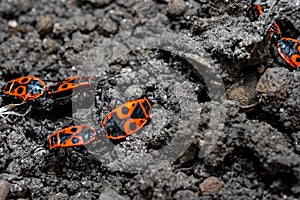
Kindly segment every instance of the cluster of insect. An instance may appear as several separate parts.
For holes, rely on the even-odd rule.
[[[75,93],[78,93],[90,90],[96,86],[97,82],[94,78],[86,76],[77,76],[64,79],[50,86],[46,86],[43,80],[33,76],[24,76],[10,81],[4,85],[2,89],[4,94],[18,99],[24,101],[34,101],[41,98],[58,99],[67,97]],[[150,114],[152,106],[149,100],[145,97],[128,101],[119,106],[111,111],[104,119],[101,126],[106,138],[114,140],[122,139],[140,130],[147,122],[150,118]],[[97,138],[96,130],[90,126],[84,125],[80,125],[76,126],[72,126],[55,132],[48,137],[48,145],[50,149],[64,148],[78,146],[83,146],[96,140]],[[300,42],[295,39],[283,37],[280,29],[275,20],[268,32],[270,33],[270,40],[276,45],[278,52],[288,65],[295,69],[300,69]],[[259,16],[265,12],[262,6],[255,4],[254,3],[253,8],[252,16],[254,20],[258,20]]]
[[[270,38],[271,42],[275,45],[279,54],[289,66],[290,66],[294,69],[300,69],[300,41],[297,40],[292,38],[283,37],[280,29],[276,21],[274,21],[271,27],[268,31],[270,34]],[[264,8],[258,4],[254,4],[253,15],[253,19],[256,20],[258,19],[260,15],[264,13]]]
[[[34,101],[41,98],[59,99],[70,96],[75,93],[87,91],[95,87],[97,82],[94,78],[85,76],[79,76],[67,78],[52,85],[47,87],[43,80],[33,76],[24,76],[10,81],[4,85],[2,89],[4,94],[18,99],[24,101]],[[138,99],[130,100],[112,110],[104,119],[102,123],[102,129],[106,137],[113,140],[120,140],[140,130],[147,122],[150,118],[150,114],[152,106],[150,102],[146,97],[143,97]],[[77,147],[83,146],[96,140],[97,138],[96,130],[90,126],[84,125],[78,125],[76,126],[71,126],[55,132],[49,136],[47,142],[50,149]]]

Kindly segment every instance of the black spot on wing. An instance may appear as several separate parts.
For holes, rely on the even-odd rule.
[[[131,131],[135,131],[137,127],[136,123],[135,122],[131,122],[129,126],[129,128]]]
[[[73,137],[71,141],[72,143],[73,144],[77,144],[79,141],[79,139],[75,137],[74,138]]]
[[[128,114],[129,110],[127,106],[123,106],[121,109],[123,115],[124,113],[124,115]]]
[[[61,87],[64,89],[68,88],[68,84],[63,84]]]
[[[71,132],[75,133],[76,131],[77,133],[78,128],[77,127],[73,127],[71,130]]]
[[[19,87],[17,90],[17,94],[22,94],[24,90],[24,88],[23,87]]]
[[[26,83],[28,80],[27,76],[25,79],[24,77],[21,81],[21,83]]]
[[[140,104],[138,103],[135,108],[131,116],[131,118],[137,119],[138,118],[145,118],[145,115],[142,108]]]

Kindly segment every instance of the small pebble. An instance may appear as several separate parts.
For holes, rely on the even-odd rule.
[[[51,32],[52,31],[53,23],[53,19],[50,17],[41,17],[38,21],[36,27],[37,32],[42,35],[44,35]]]
[[[118,27],[117,23],[109,19],[105,21],[103,25],[103,33],[105,36],[109,36],[113,34],[117,33],[118,29]]]
[[[208,195],[216,193],[221,189],[224,184],[224,182],[219,180],[218,178],[212,176],[207,178],[200,184],[201,191],[203,195]]]
[[[170,0],[168,4],[168,12],[170,16],[175,16],[173,17],[180,16],[184,15],[188,8],[188,6],[186,2],[182,0]]]
[[[11,20],[8,22],[8,26],[11,28],[16,28],[18,24],[17,21],[13,20]]]
[[[7,197],[9,193],[10,188],[10,184],[6,181],[0,180],[0,200],[5,200]]]

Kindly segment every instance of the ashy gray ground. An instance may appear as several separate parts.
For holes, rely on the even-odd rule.
[[[288,69],[269,40],[267,30],[275,17],[285,37],[300,38],[300,6],[298,0],[278,1],[269,16],[264,13],[257,22],[250,19],[251,1],[166,0],[135,1],[131,0],[1,0],[0,7],[0,87],[11,79],[31,74],[45,80],[47,85],[59,80],[76,75],[91,75],[99,80],[98,88],[61,101],[43,100],[18,106],[12,110],[21,114],[29,111],[26,116],[4,115],[0,108],[0,198],[17,199],[251,199],[300,199],[300,73]],[[139,132],[120,142],[112,143],[104,137],[100,128],[102,120],[110,110],[124,102],[145,95],[154,103],[150,122]],[[100,139],[84,149],[72,148],[52,153],[43,145],[50,134],[57,130],[79,123],[90,125],[97,129]],[[1,107],[18,101],[2,96],[0,101]],[[259,1],[267,10],[274,1]]]

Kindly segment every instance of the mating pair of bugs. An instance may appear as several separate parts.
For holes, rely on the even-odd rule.
[[[33,101],[42,97],[45,96],[52,99],[56,99],[70,96],[75,92],[81,92],[89,90],[96,85],[96,81],[92,77],[78,76],[65,79],[57,82],[53,86],[46,87],[45,83],[39,78],[32,76],[25,76],[10,81],[4,85],[2,89],[4,94],[14,97],[16,97],[21,100]],[[150,118],[150,115],[152,106],[149,100],[145,97],[128,101],[117,107],[108,114],[104,119],[102,123],[102,128],[107,138],[115,140],[122,139],[136,132],[142,128]],[[48,137],[48,144],[50,149],[71,147],[78,146],[83,146],[95,140],[96,140],[96,130],[90,126],[84,125],[80,125],[76,126],[72,126],[55,132]]]
[[[276,46],[277,50],[280,55],[285,61],[290,66],[295,69],[300,69],[300,41],[290,38],[282,37],[282,33],[276,21],[274,21],[271,27],[268,31],[270,34],[270,39]],[[257,4],[253,4],[253,19],[256,20],[258,19],[260,15],[264,13],[264,11],[263,7]]]
[[[79,92],[87,90],[95,86],[96,82],[92,77],[80,76],[71,77],[57,82],[53,85],[47,87],[43,80],[39,78],[32,76],[26,76],[14,79],[5,84],[2,89],[3,93],[11,97],[15,97],[23,101],[33,101],[38,99],[44,97],[52,99],[56,99],[70,96],[74,92]]]

